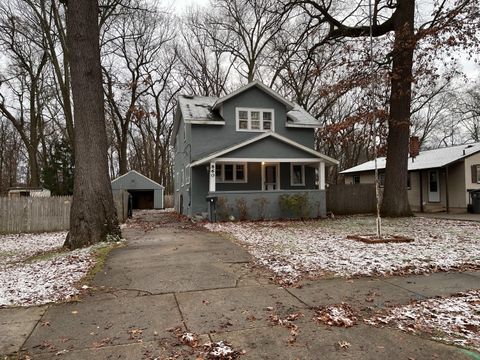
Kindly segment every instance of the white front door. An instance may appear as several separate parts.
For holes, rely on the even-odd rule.
[[[263,186],[263,190],[278,190],[278,164],[266,164],[264,165],[263,174],[263,178],[264,182]]]
[[[429,171],[428,172],[428,201],[431,202],[440,202],[440,191],[439,178],[439,174],[438,170],[431,170]]]

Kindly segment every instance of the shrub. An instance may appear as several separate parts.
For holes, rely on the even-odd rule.
[[[228,220],[229,216],[228,202],[227,202],[226,198],[222,197],[218,197],[217,202],[217,212],[218,220],[223,221],[224,221]]]
[[[308,201],[308,197],[306,193],[302,194],[288,195],[281,195],[279,198],[279,204],[282,214],[286,217],[291,217],[304,219],[309,217],[310,213],[310,209]]]
[[[243,197],[238,197],[240,198],[236,198],[235,202],[236,204],[239,220],[242,221],[247,220],[249,216],[248,215],[248,208],[247,203]]]

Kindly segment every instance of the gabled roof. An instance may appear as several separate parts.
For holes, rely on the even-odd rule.
[[[232,98],[247,90],[251,89],[252,87],[256,87],[268,94],[274,98],[278,101],[282,103],[287,107],[287,111],[294,109],[295,104],[289,101],[279,94],[273,90],[262,83],[256,80],[255,80],[244,86],[243,86],[232,92],[227,95],[216,100],[212,108],[214,110],[219,108],[223,103]]]
[[[322,159],[328,164],[333,165],[337,165],[338,161],[325,155],[318,152],[308,147],[298,143],[288,138],[273,132],[266,132],[237,144],[216,152],[210,154],[190,164],[191,167],[204,164],[214,159],[222,156],[240,148],[247,146],[255,142],[259,141],[268,137],[272,137],[289,145],[297,148],[313,156],[313,157]]]
[[[439,168],[463,159],[479,152],[480,152],[480,142],[464,145],[448,147],[425,151],[423,151],[414,159],[409,158],[408,163],[408,170],[411,171],[426,169]],[[376,168],[373,160],[342,171],[341,174],[345,174],[356,173],[366,171],[372,171]],[[382,157],[377,160],[378,168],[380,169],[384,169],[386,165],[386,158]]]
[[[148,182],[152,184],[152,187],[159,187],[163,189],[164,189],[164,186],[156,182],[142,174],[134,170],[130,170],[130,171],[118,177],[111,181],[111,184],[114,184],[125,177],[129,175],[134,175],[138,176],[142,178]]]

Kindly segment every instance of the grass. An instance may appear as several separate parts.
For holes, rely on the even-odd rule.
[[[92,282],[96,274],[101,271],[104,267],[107,258],[110,252],[114,249],[124,246],[123,242],[119,244],[119,243],[106,242],[93,250],[91,255],[95,258],[95,263],[93,267],[89,270],[86,276],[79,282],[78,286],[87,285]]]

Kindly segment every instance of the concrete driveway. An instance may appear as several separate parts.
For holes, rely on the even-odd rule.
[[[388,328],[381,329],[361,324],[348,329],[320,325],[312,320],[314,306],[347,302],[363,316],[387,305],[406,304],[411,300],[438,295],[444,295],[480,287],[480,273],[440,273],[429,276],[403,277],[385,279],[325,280],[305,282],[301,288],[282,288],[273,283],[260,270],[252,269],[248,253],[231,241],[196,227],[168,213],[141,213],[131,227],[123,230],[129,246],[114,250],[109,257],[104,270],[96,275],[93,285],[96,290],[79,302],[26,309],[0,309],[0,353],[16,353],[13,358],[53,359],[199,359],[201,347],[195,349],[181,343],[175,334],[187,331],[198,334],[200,344],[209,341],[228,341],[235,349],[244,351],[242,359],[469,359],[460,349]],[[291,329],[271,321],[272,315],[283,317],[293,313],[302,313],[295,323],[299,333],[292,338]],[[372,292],[376,294],[374,302],[367,300]],[[341,341],[351,345],[347,349],[340,346]]]

